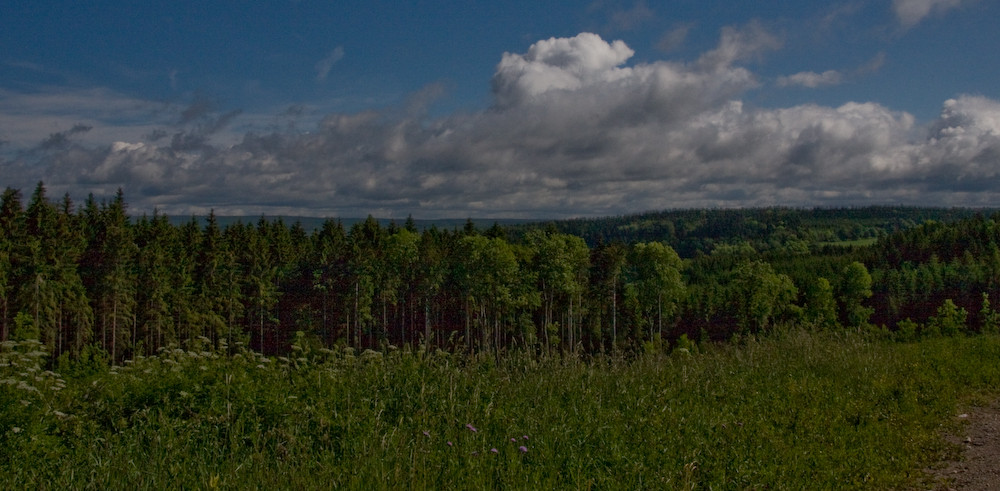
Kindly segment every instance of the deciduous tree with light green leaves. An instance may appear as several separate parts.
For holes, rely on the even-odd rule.
[[[928,328],[933,332],[937,332],[944,336],[955,336],[966,331],[967,311],[963,308],[956,306],[952,299],[946,299],[936,311],[936,315],[930,318],[928,322]]]
[[[818,327],[829,328],[836,326],[838,317],[837,312],[837,306],[832,285],[826,278],[818,277],[806,288],[804,303],[804,319],[809,322]]]
[[[872,296],[872,278],[864,264],[856,261],[845,267],[842,274],[839,297],[842,305],[844,321],[848,327],[859,327],[867,324],[873,310],[864,305],[864,301]]]
[[[649,326],[649,337],[653,338],[654,330],[662,337],[664,318],[671,320],[676,313],[679,299],[684,295],[685,286],[681,277],[682,261],[674,250],[661,242],[635,243],[630,252],[630,281],[634,286],[639,304]]]
[[[468,319],[474,319],[480,332],[474,334],[468,331],[467,336],[478,338],[478,345],[484,349],[493,349],[501,345],[502,327],[512,324],[514,309],[517,303],[516,293],[519,274],[519,266],[510,244],[505,240],[498,238],[490,238],[480,235],[468,235],[462,238],[461,246],[465,263],[467,268],[465,277],[469,303]]]
[[[543,329],[547,334],[550,327],[556,324],[555,311],[559,309],[563,321],[564,333],[562,337],[569,349],[574,349],[581,337],[579,316],[582,310],[582,296],[586,289],[589,265],[589,249],[581,238],[559,233],[536,230],[530,232],[525,239],[534,252],[532,267],[537,274],[537,279],[542,301],[543,315]]]
[[[770,264],[757,260],[742,263],[737,267],[730,294],[732,301],[737,305],[738,321],[741,329],[746,332],[754,332],[766,329],[777,319],[791,310],[797,295],[797,290],[793,282],[787,275],[775,273]]]

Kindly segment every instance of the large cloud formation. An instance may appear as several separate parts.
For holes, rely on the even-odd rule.
[[[930,125],[918,126],[911,115],[873,103],[850,103],[837,107],[806,105],[774,109],[749,107],[740,96],[764,83],[740,63],[778,46],[778,41],[757,25],[723,31],[718,47],[690,63],[660,62],[626,65],[634,52],[621,41],[608,42],[593,33],[539,41],[522,54],[504,53],[493,78],[494,105],[482,112],[429,119],[420,102],[431,97],[416,96],[407,108],[325,116],[312,132],[248,132],[235,144],[212,144],[213,136],[237,117],[237,113],[201,115],[151,139],[98,146],[66,143],[10,157],[0,168],[0,176],[10,182],[32,170],[56,190],[98,190],[108,194],[121,185],[135,210],[156,207],[170,214],[204,212],[210,207],[227,214],[296,214],[443,217],[551,217],[613,214],[677,207],[788,205],[792,206],[884,204],[996,205],[1000,192],[1000,102],[966,95],[944,102],[940,117]]]

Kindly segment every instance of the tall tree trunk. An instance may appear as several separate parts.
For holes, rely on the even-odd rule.
[[[425,332],[424,337],[424,342],[426,346],[426,351],[429,352],[431,348],[432,341],[431,340],[431,324],[430,315],[429,300],[425,298],[424,307],[425,322],[424,329]]]
[[[112,365],[117,363],[116,353],[117,329],[117,314],[118,300],[116,297],[113,302],[112,319]]]
[[[354,335],[351,337],[354,337],[354,346],[360,350],[360,335],[361,337],[360,328],[358,307],[359,299],[359,283],[356,279],[355,286],[354,318]]]
[[[612,307],[612,351],[616,352],[617,331],[616,327],[617,307],[617,278],[615,277],[613,281],[612,296]]]
[[[662,340],[662,293],[658,294],[657,311],[657,324],[658,334]]]

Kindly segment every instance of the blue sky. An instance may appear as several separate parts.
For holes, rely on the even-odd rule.
[[[134,212],[292,215],[415,217],[556,217],[617,214],[664,208],[894,204],[1000,206],[1000,34],[1000,2],[981,0],[849,0],[842,2],[605,1],[571,2],[422,2],[348,1],[172,2],[156,7],[134,2],[33,2],[9,0],[0,7],[0,183],[29,192],[42,179],[52,195],[109,197],[121,186]]]

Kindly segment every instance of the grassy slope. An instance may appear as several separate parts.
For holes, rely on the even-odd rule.
[[[1000,337],[941,338],[899,344],[858,334],[791,331],[764,339],[711,347],[698,355],[649,355],[630,361],[608,359],[587,363],[561,356],[538,361],[514,354],[502,361],[394,352],[385,354],[306,353],[300,360],[266,360],[249,352],[231,358],[179,350],[111,371],[62,381],[59,375],[30,370],[33,358],[12,353],[25,347],[5,346],[0,373],[0,487],[81,488],[336,488],[525,488],[722,488],[886,488],[919,485],[925,465],[952,451],[939,436],[942,422],[953,421],[957,406],[990,400],[1000,387]]]

